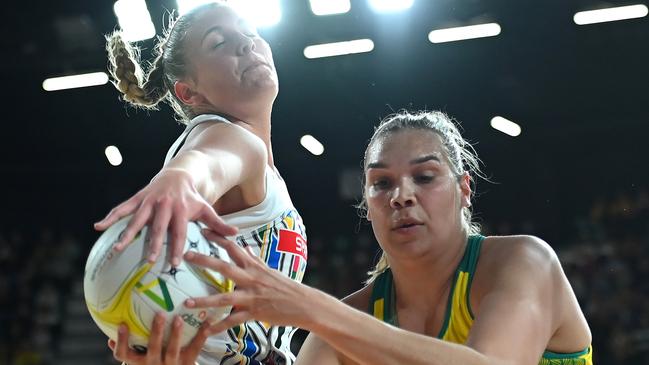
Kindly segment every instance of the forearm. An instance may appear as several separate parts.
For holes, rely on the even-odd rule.
[[[196,191],[209,203],[213,204],[230,189],[238,184],[241,174],[232,168],[227,172],[222,159],[216,158],[212,158],[205,153],[195,150],[187,150],[181,152],[164,167],[154,178],[155,179],[163,175],[181,173],[185,176]],[[214,184],[216,180],[220,184]]]
[[[335,299],[320,292],[314,291],[312,307],[308,321],[304,327],[315,334],[338,351],[359,364],[401,364],[452,365],[456,364],[469,365],[478,365],[495,364],[495,361],[466,346],[443,341],[430,337],[399,329],[379,321],[366,314],[356,310]]]

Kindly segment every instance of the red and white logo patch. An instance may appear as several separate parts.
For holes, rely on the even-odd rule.
[[[298,233],[294,231],[281,229],[279,231],[279,242],[277,247],[277,251],[298,255],[307,260],[307,243],[305,239]]]

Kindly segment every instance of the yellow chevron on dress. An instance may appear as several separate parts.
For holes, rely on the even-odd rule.
[[[288,228],[292,230],[296,227],[294,227],[295,223],[294,220],[291,216],[287,215],[288,216],[284,217],[284,221]]]

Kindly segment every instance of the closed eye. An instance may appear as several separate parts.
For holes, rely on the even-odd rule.
[[[416,183],[420,183],[422,184],[429,183],[433,181],[435,177],[431,175],[416,175],[414,179]]]

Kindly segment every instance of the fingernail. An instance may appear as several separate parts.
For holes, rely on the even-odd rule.
[[[120,325],[119,325],[118,329],[118,333],[120,334],[124,334],[126,331],[126,326],[122,324]]]
[[[172,260],[172,266],[176,267],[180,265],[180,258],[178,257],[174,257]]]
[[[195,254],[193,253],[195,252],[189,251],[184,255],[185,259],[190,259],[194,258]]]
[[[185,304],[187,307],[191,307],[195,306],[195,301],[191,299],[187,299],[185,302]]]
[[[156,255],[155,253],[151,253],[148,258],[149,263],[154,263],[156,260]]]
[[[178,316],[177,315],[174,319],[174,326],[176,327],[180,327],[182,325],[182,321],[180,317]]]

